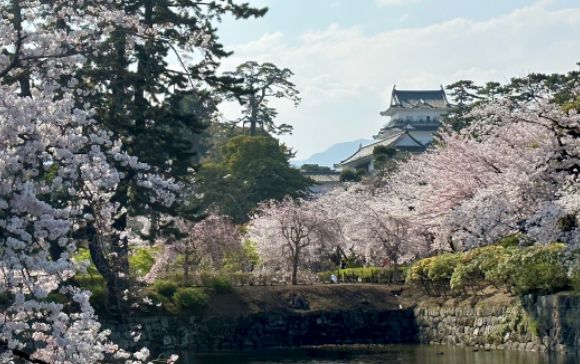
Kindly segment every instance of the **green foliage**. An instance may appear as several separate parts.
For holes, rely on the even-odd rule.
[[[187,311],[195,313],[199,311],[204,308],[208,304],[209,300],[209,296],[201,289],[197,288],[179,288],[173,296],[173,300],[177,307],[183,311]]]
[[[447,286],[456,267],[459,263],[460,257],[455,254],[445,254],[438,256],[432,261],[427,272],[427,276],[431,282],[438,286],[447,287]]]
[[[515,247],[513,237],[493,245],[475,249],[466,253],[446,254],[419,260],[409,270],[407,276],[407,282],[421,287],[430,295],[458,294],[465,293],[469,290],[476,292],[488,285],[507,288],[512,294],[522,294],[535,293],[546,294],[566,289],[570,284],[570,280],[567,275],[566,260],[564,253],[565,245],[556,243],[543,246],[534,246],[522,248]]]
[[[362,176],[366,173],[364,172],[366,171],[360,170],[355,171],[351,169],[345,169],[340,172],[339,180],[342,182],[358,182],[362,180]]]
[[[148,273],[152,266],[154,265],[155,261],[154,255],[156,252],[155,248],[143,247],[132,248],[129,260],[130,267],[132,275],[139,276],[143,276]]]
[[[149,271],[155,262],[154,256],[157,252],[156,248],[146,247],[131,247],[129,260],[130,270],[131,274],[137,276],[143,276]],[[95,266],[92,262],[89,250],[85,248],[79,248],[77,253],[73,256],[73,260],[78,263],[85,262],[89,262],[87,269],[86,274],[77,275],[81,281],[87,281],[86,275],[95,279],[102,279],[102,277],[97,270]]]
[[[232,273],[229,273],[229,276],[232,283],[232,285],[242,286],[253,285],[255,284],[255,278],[253,274],[252,273],[240,272],[236,272]]]
[[[469,288],[476,291],[490,284],[498,285],[505,280],[504,275],[499,269],[501,263],[509,259],[513,250],[502,246],[503,242],[498,244],[472,250],[461,255],[460,260],[453,273],[450,280],[450,288],[453,290],[460,290],[464,291]]]
[[[459,254],[445,254],[424,259],[415,263],[407,272],[407,283],[421,286],[429,295],[443,295],[451,293],[450,281],[454,271],[460,260]]]
[[[321,166],[317,164],[303,164],[300,169],[302,172],[313,173],[318,173],[322,174],[327,173],[331,173],[334,171],[329,167],[325,166]]]
[[[52,302],[61,304],[65,306],[70,303],[69,298],[65,295],[57,291],[55,291],[48,294],[45,300],[48,302]],[[92,304],[95,301],[91,301]]]
[[[216,275],[218,276],[213,276],[205,278],[203,282],[204,287],[212,288],[216,293],[229,293],[233,291],[232,283],[228,278],[222,275]]]
[[[335,274],[339,283],[369,283],[392,284],[403,283],[399,278],[395,277],[395,271],[391,268],[369,267],[360,267],[358,268],[351,268],[341,269],[337,271],[329,271],[317,274],[321,282],[330,282],[331,278],[331,275]],[[400,271],[398,277],[404,276],[405,267],[400,267]]]
[[[527,331],[531,334],[536,337],[538,337],[540,332],[539,328],[538,323],[532,316],[526,314],[525,316],[525,320],[527,327]]]
[[[256,266],[260,263],[260,257],[256,243],[249,239],[245,239],[242,244],[242,249],[226,253],[223,264],[223,270],[230,273],[241,272],[239,273],[248,272],[252,272]]]
[[[446,86],[447,93],[454,107],[444,118],[443,122],[456,131],[463,129],[473,121],[473,117],[469,115],[470,111],[477,106],[495,99],[502,98],[507,100],[530,101],[540,97],[547,90],[552,94],[554,103],[562,107],[565,112],[580,109],[580,100],[574,88],[580,79],[580,71],[575,70],[562,74],[548,74],[532,73],[523,77],[515,77],[505,84],[501,84],[497,82],[487,82],[483,87],[469,80],[461,80]]]
[[[395,172],[397,165],[397,161],[404,159],[404,154],[401,153],[396,149],[392,147],[376,146],[373,150],[374,164],[374,168],[379,171],[386,173]]]
[[[99,274],[89,274],[88,272],[85,274],[78,274],[73,278],[72,283],[84,290],[87,290],[91,292],[90,302],[93,307],[99,312],[104,312],[107,307],[107,292],[105,279]],[[59,296],[57,293],[52,299],[56,302],[59,302]]]
[[[175,294],[178,289],[178,285],[174,282],[165,280],[159,280],[154,283],[154,291],[160,295],[167,298],[171,298]]]
[[[471,123],[472,117],[468,115],[473,103],[482,98],[478,94],[482,87],[475,85],[474,81],[466,80],[461,80],[451,84],[446,87],[448,94],[455,105],[455,108],[445,116],[443,121],[455,131],[459,131],[467,126]]]
[[[86,248],[79,248],[76,254],[72,258],[76,263],[80,263],[85,262],[85,264],[88,263],[87,271],[86,273],[90,276],[100,276],[95,266],[92,262],[90,253],[88,249]]]
[[[392,147],[380,146],[382,145],[378,146],[375,146],[373,150],[373,154],[375,157],[380,156],[384,156],[388,158],[394,158],[398,151],[394,148]]]
[[[533,246],[516,251],[508,260],[500,263],[499,268],[502,272],[504,276],[506,286],[512,292],[517,294],[538,293],[547,294],[567,288],[570,283],[567,275],[567,271],[564,254],[565,244],[554,243],[543,246]]]
[[[312,181],[301,175],[299,171],[291,167],[289,163],[290,153],[286,147],[270,136],[237,136],[229,140],[222,148],[222,160],[218,162],[211,162],[202,165],[198,174],[199,186],[198,191],[202,197],[201,203],[202,207],[231,217],[235,223],[242,223],[247,221],[251,212],[260,202],[271,199],[280,200],[287,196],[297,197],[302,196]]]
[[[104,278],[100,275],[78,274],[73,278],[73,282],[77,285],[82,288],[85,288],[93,286],[104,286],[105,282]]]
[[[131,55],[125,51],[126,44],[125,35],[118,31],[112,32],[105,44],[107,51],[101,52],[98,57],[90,57],[84,65],[81,80],[94,91],[89,97],[96,111],[96,118],[123,140],[131,154],[162,171],[167,170],[167,160],[171,161],[171,176],[181,180],[187,180],[194,162],[192,158],[195,154],[195,136],[217,113],[217,92],[227,91],[233,95],[240,95],[239,80],[218,75],[217,68],[221,60],[229,55],[219,40],[215,23],[220,17],[229,15],[238,19],[263,16],[268,9],[252,8],[248,3],[238,4],[231,1],[204,3],[189,1],[167,2],[136,0],[116,3],[119,8],[137,16],[141,26],[160,30],[159,36],[148,37],[135,47]],[[194,62],[185,61],[188,68],[177,72],[167,65],[166,56],[192,46],[205,56]],[[197,34],[204,34],[203,44],[196,39]]]
[[[295,74],[288,68],[280,69],[276,65],[267,62],[260,64],[254,61],[248,61],[236,67],[236,71],[225,73],[230,77],[243,80],[239,87],[242,92],[230,93],[226,93],[226,97],[232,100],[238,101],[243,108],[241,113],[245,115],[236,122],[241,123],[244,128],[247,124],[251,136],[257,135],[259,127],[262,131],[275,134],[280,134],[291,133],[293,126],[286,124],[276,125],[275,120],[278,114],[276,110],[269,106],[269,100],[276,98],[282,98],[292,101],[296,107],[300,101],[299,92],[289,79]]]
[[[576,111],[580,111],[580,96],[576,96],[578,97],[568,99],[567,101],[562,101],[562,104],[563,108],[566,112],[570,112],[574,110]]]
[[[499,240],[496,244],[505,248],[509,248],[518,247],[518,246],[520,242],[521,234],[513,234],[505,237]]]

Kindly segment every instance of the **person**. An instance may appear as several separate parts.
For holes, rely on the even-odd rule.
[[[330,277],[331,282],[335,284],[336,284],[338,280],[337,281],[337,276],[334,274],[333,273]]]

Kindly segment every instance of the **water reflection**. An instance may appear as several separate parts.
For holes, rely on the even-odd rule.
[[[550,356],[544,354],[512,351],[476,351],[472,348],[466,348],[442,346],[388,346],[384,347],[329,347],[305,349],[282,349],[257,352],[217,354],[190,354],[181,357],[186,364],[270,364],[277,363],[300,364],[455,364],[576,364],[580,362],[580,358],[573,356],[554,355]]]

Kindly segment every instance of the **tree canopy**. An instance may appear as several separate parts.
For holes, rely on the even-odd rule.
[[[311,183],[309,179],[302,176],[298,170],[291,167],[289,163],[290,154],[286,147],[270,136],[237,136],[230,139],[222,148],[222,161],[203,164],[198,172],[199,190],[203,206],[218,213],[231,216],[236,223],[247,221],[249,215],[259,202],[272,199],[280,200],[287,196],[297,197],[303,195]]]
[[[290,80],[294,73],[288,68],[281,69],[271,63],[266,63],[260,64],[254,61],[248,61],[238,66],[236,71],[226,74],[233,78],[237,78],[242,80],[238,90],[226,94],[228,98],[237,100],[243,108],[243,117],[236,122],[241,123],[243,127],[249,124],[249,131],[251,136],[257,135],[257,128],[269,133],[278,134],[291,133],[292,129],[291,125],[285,123],[277,125],[275,121],[277,114],[277,110],[269,106],[269,102],[271,98],[287,99],[298,105],[300,101],[299,92]]]

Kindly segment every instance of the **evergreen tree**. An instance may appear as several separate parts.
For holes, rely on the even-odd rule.
[[[137,26],[145,31],[135,32],[117,25],[95,55],[87,55],[87,60],[79,76],[83,89],[92,91],[82,99],[82,103],[90,103],[95,110],[98,121],[112,132],[115,138],[120,139],[128,152],[152,167],[152,171],[162,176],[184,183],[190,182],[194,165],[195,136],[216,113],[215,92],[235,88],[235,81],[228,77],[218,77],[217,70],[220,60],[230,54],[219,41],[215,24],[227,15],[242,18],[262,16],[267,10],[251,8],[247,3],[238,4],[233,0],[206,1],[196,0],[121,0],[113,4],[121,11],[132,16]],[[110,202],[124,207],[114,219],[112,226],[119,234],[108,239],[96,239],[94,226],[87,225],[76,233],[87,238],[92,259],[100,273],[108,280],[110,276],[129,277],[127,237],[122,234],[131,215],[150,215],[151,227],[148,237],[153,241],[160,230],[159,219],[161,213],[185,212],[184,205],[170,210],[159,203],[152,202],[136,180],[134,170],[118,165],[124,176]],[[128,287],[127,280],[106,283],[110,290],[114,287],[121,292]],[[180,66],[179,71],[170,65],[170,59],[176,59]]]
[[[92,104],[98,108],[98,117],[128,145],[128,151],[144,162],[156,167],[161,171],[169,169],[169,174],[179,179],[187,178],[195,151],[191,135],[199,132],[212,117],[216,110],[215,91],[236,90],[236,81],[229,77],[219,77],[216,71],[220,60],[230,54],[219,41],[214,23],[226,15],[244,18],[263,15],[267,9],[254,9],[246,3],[238,4],[233,0],[226,0],[206,2],[198,0],[163,1],[145,0],[125,0],[118,3],[123,10],[138,17],[141,26],[150,29],[149,36],[132,39],[132,35],[120,29],[114,32],[106,45],[108,52],[103,52],[103,56],[89,58],[82,79],[95,90]],[[168,63],[175,58],[182,70],[177,70]],[[133,50],[127,49],[127,43],[134,44]],[[167,168],[166,161],[171,163],[171,168]]]
[[[202,206],[210,211],[229,216],[237,223],[247,222],[254,208],[261,202],[269,199],[280,200],[287,196],[296,197],[304,195],[306,190],[312,181],[302,176],[298,170],[291,167],[289,161],[291,154],[284,145],[280,145],[278,141],[271,136],[262,135],[258,136],[237,136],[229,140],[222,148],[222,160],[218,162],[210,162],[202,165],[199,171],[198,178],[199,183],[198,191],[202,198]]]
[[[277,110],[268,106],[270,98],[282,98],[290,100],[297,106],[300,102],[299,93],[294,84],[288,80],[293,76],[292,71],[287,68],[281,69],[271,63],[266,63],[260,64],[253,61],[248,61],[238,66],[235,72],[227,73],[233,78],[239,78],[243,80],[240,86],[241,92],[227,92],[227,98],[237,100],[243,108],[243,117],[235,123],[241,123],[243,127],[249,124],[250,136],[256,136],[258,127],[263,131],[276,134],[292,133],[292,126],[288,124],[283,124],[277,125],[274,121],[277,115]]]
[[[321,166],[317,164],[303,164],[300,169],[302,172],[309,173],[313,173],[326,174],[333,173],[333,170],[329,167],[325,166]]]
[[[470,118],[468,114],[474,101],[478,100],[481,98],[478,93],[481,88],[473,83],[475,82],[468,80],[460,80],[446,87],[454,105],[455,103],[453,110],[444,117],[443,122],[449,126],[452,130],[457,131],[462,129],[470,123]]]
[[[562,74],[552,74],[532,73],[523,77],[512,77],[509,82],[503,85],[498,82],[491,81],[480,87],[470,80],[461,80],[451,84],[446,87],[454,104],[454,109],[443,118],[443,122],[452,130],[459,131],[463,129],[474,120],[469,114],[473,108],[501,98],[505,101],[518,102],[531,102],[543,99],[548,93],[553,98],[555,103],[567,110],[576,109],[580,104],[580,100],[576,95],[575,90],[580,82],[580,70],[575,70]],[[580,63],[576,64],[580,67]]]

